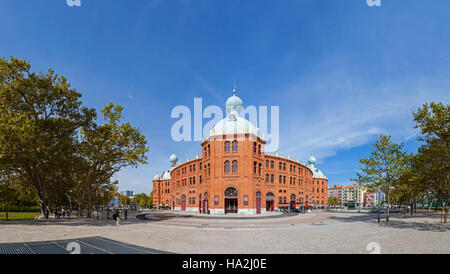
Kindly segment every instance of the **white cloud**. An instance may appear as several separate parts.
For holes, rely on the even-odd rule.
[[[412,112],[425,102],[438,101],[449,102],[448,81],[445,77],[436,76],[435,78],[411,79],[403,79],[372,87],[363,82],[342,75],[327,76],[320,79],[304,79],[280,92],[279,98],[287,97],[290,101],[281,106],[280,118],[281,122],[281,140],[280,153],[292,155],[305,159],[312,153],[319,159],[335,155],[340,149],[348,149],[366,144],[382,133],[392,135],[395,141],[408,141],[419,133],[414,127]]]

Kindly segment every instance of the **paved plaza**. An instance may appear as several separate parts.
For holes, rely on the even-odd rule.
[[[420,212],[414,217],[404,217],[402,213],[393,214],[391,221],[378,224],[376,214],[358,213],[320,212],[301,214],[266,214],[252,217],[239,215],[215,216],[208,216],[192,213],[173,211],[153,211],[148,213],[142,213],[138,216],[130,215],[128,220],[123,220],[120,226],[116,226],[113,220],[93,220],[87,219],[8,222],[0,222],[0,243],[32,243],[50,241],[60,241],[84,238],[92,239],[99,238],[155,253],[163,252],[180,253],[232,253],[236,254],[257,253],[349,253],[368,254],[368,246],[378,245],[381,253],[450,253],[450,225],[440,223],[439,214],[426,211]],[[120,250],[116,253],[128,253]]]

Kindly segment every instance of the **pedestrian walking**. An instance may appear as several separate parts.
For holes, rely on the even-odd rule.
[[[117,217],[116,221],[116,225],[119,226],[120,226],[120,222],[121,216],[120,218],[120,213],[118,210],[116,213],[116,219]]]
[[[124,212],[125,218],[127,221],[127,214],[128,212],[126,208]]]
[[[71,215],[71,211],[69,208],[67,211],[68,220],[70,220]]]

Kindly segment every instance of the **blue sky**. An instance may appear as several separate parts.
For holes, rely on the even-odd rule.
[[[393,135],[395,141],[405,141],[408,151],[415,151],[418,145],[411,112],[425,102],[438,101],[450,103],[450,0],[382,0],[382,7],[368,7],[365,0],[283,0],[279,1],[253,0],[181,0],[161,1],[81,0],[82,7],[68,7],[65,0],[0,0],[0,57],[13,56],[31,61],[33,71],[45,71],[50,67],[68,78],[73,87],[83,93],[83,100],[88,106],[100,109],[111,101],[125,106],[124,119],[140,129],[147,136],[150,148],[149,164],[135,169],[125,169],[118,176],[121,190],[129,189],[150,193],[152,176],[169,167],[168,157],[173,151],[184,161],[201,152],[199,142],[173,142],[169,131],[176,120],[170,118],[171,109],[179,104],[193,108],[193,97],[202,97],[204,105],[224,105],[226,98],[230,96],[234,81],[238,82],[239,94],[245,105],[280,105],[280,154],[305,161],[311,152],[318,158],[318,165],[328,177],[330,184],[347,184],[358,169],[358,159],[369,154],[370,145],[381,133]]]

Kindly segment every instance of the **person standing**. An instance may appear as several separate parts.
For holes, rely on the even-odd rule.
[[[127,213],[128,213],[127,209],[125,209],[124,214],[125,216],[125,220],[127,220]]]
[[[68,220],[70,220],[71,215],[71,211],[69,208],[67,211]]]
[[[121,219],[119,210],[116,211],[116,215],[117,221],[116,219],[116,224],[119,228],[120,224],[120,219]]]

